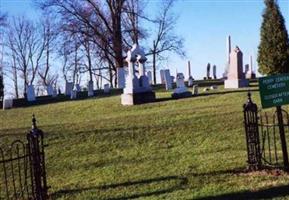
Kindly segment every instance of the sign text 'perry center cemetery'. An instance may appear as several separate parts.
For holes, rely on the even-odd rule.
[[[284,104],[289,104],[289,74],[283,74],[281,75],[277,75],[259,78],[259,84],[260,94],[262,106],[263,108],[267,108],[277,106],[286,105]]]

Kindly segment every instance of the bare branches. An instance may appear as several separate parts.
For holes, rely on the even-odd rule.
[[[165,0],[161,1],[161,11],[160,13],[154,21],[155,21],[156,29],[156,35],[155,35],[152,47],[147,55],[152,55],[153,57],[153,68],[154,80],[154,84],[156,84],[156,59],[163,56],[162,55],[162,54],[168,52],[172,52],[177,54],[183,57],[185,56],[183,41],[183,39],[174,34],[174,26],[176,21],[176,17],[171,12],[171,10],[175,1],[176,0]]]

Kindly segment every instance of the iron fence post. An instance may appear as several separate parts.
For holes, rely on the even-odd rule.
[[[285,135],[284,126],[282,110],[281,106],[277,106],[276,108],[278,121],[279,131],[281,143],[282,149],[283,161],[284,165],[284,169],[285,171],[289,171],[289,167],[288,156],[286,140]]]
[[[244,125],[246,137],[247,152],[248,160],[248,166],[249,170],[257,170],[261,168],[261,159],[260,142],[259,138],[258,119],[258,108],[256,104],[252,101],[250,92],[248,92],[248,98],[247,103],[243,105],[244,121]]]
[[[46,179],[45,160],[44,155],[43,136],[43,132],[39,129],[38,128],[37,129],[35,116],[33,114],[32,123],[32,129],[27,135],[28,144],[29,148],[30,156],[31,174],[32,183],[33,187],[33,195],[35,199],[36,200],[46,200],[47,198],[47,186]]]

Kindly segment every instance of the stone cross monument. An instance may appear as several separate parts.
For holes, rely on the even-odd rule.
[[[146,76],[145,69],[145,63],[147,59],[143,50],[136,44],[134,44],[132,48],[132,49],[127,52],[126,62],[128,63],[128,74],[126,78],[125,89],[124,87],[123,93],[121,96],[121,101],[122,105],[132,105],[144,103],[151,102],[155,101],[155,94],[152,90],[150,86],[148,77]],[[136,76],[135,67],[136,62],[138,66],[139,77]]]
[[[225,80],[225,88],[236,88],[247,87],[249,84],[248,80],[245,79],[243,71],[243,54],[241,50],[240,50],[238,46],[236,46],[236,48],[231,52],[230,57],[230,64],[228,74],[228,78],[229,79]]]

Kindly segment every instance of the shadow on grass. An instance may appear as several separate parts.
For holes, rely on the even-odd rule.
[[[273,187],[256,191],[248,191],[248,190],[240,192],[231,193],[214,196],[210,196],[201,198],[197,198],[197,200],[222,200],[235,199],[233,200],[242,199],[251,200],[262,199],[270,199],[280,197],[284,197],[288,195],[289,195],[289,185],[283,185],[285,186],[281,186]]]
[[[224,194],[213,196],[209,196],[205,197],[197,198],[197,200],[227,200],[231,199],[238,200],[238,199],[243,200],[269,199],[288,196],[289,194],[289,185],[282,185],[284,186],[279,186],[267,188],[256,191],[244,190],[246,191],[235,192]],[[227,174],[244,174],[248,173],[248,176],[250,176],[251,171],[247,171],[249,170],[245,168],[238,168],[234,169],[228,170],[223,170],[205,173],[190,173],[191,176],[211,176]],[[264,170],[268,170],[269,173],[270,171],[271,170],[276,170],[276,168],[266,167],[265,166]]]
[[[147,197],[155,195],[160,195],[162,194],[174,192],[174,191],[183,189],[187,184],[188,180],[184,177],[174,176],[169,176],[165,177],[161,177],[149,179],[135,181],[131,181],[120,183],[105,185],[92,187],[76,189],[66,190],[61,190],[54,193],[51,196],[52,199],[59,198],[63,196],[70,195],[75,195],[79,193],[85,192],[89,192],[92,190],[98,190],[101,192],[102,190],[106,190],[117,189],[123,187],[136,186],[140,186],[150,184],[154,184],[173,180],[177,181],[176,184],[166,188],[153,191],[141,192],[133,194],[129,194],[125,196],[121,196],[119,195],[116,197],[111,197],[103,198],[101,199],[110,200],[114,200],[131,199],[143,197]]]

